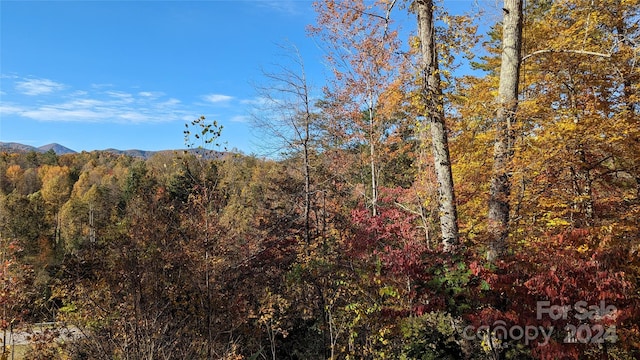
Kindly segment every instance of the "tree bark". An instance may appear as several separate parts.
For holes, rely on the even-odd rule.
[[[303,210],[305,254],[308,250],[312,239],[312,215],[313,195],[312,166],[311,162],[314,149],[314,126],[313,122],[317,120],[313,108],[310,86],[307,80],[304,62],[297,48],[293,45],[282,46],[288,61],[285,65],[278,65],[278,71],[262,73],[267,80],[267,85],[257,87],[258,92],[265,101],[260,107],[253,119],[255,127],[259,128],[275,138],[279,138],[279,147],[301,152],[302,162],[300,170],[304,179]],[[269,115],[263,116],[265,114],[280,114],[277,118]]]
[[[458,245],[458,234],[457,213],[448,143],[447,131],[445,123],[443,99],[435,43],[435,31],[433,13],[433,0],[419,0],[414,4],[417,6],[418,30],[421,46],[423,79],[423,95],[425,103],[425,118],[429,121],[431,133],[432,147],[435,168],[439,191],[439,216],[441,228],[442,240],[444,251],[452,251]]]
[[[371,197],[372,215],[373,217],[377,216],[378,196],[378,191],[376,161],[375,157],[376,153],[375,144],[375,139],[374,135],[375,131],[374,124],[374,113],[372,105],[372,102],[369,102],[368,117],[369,115],[369,139],[370,155],[369,153],[370,160],[371,182],[371,188],[372,192]]]
[[[306,249],[310,245],[311,237],[311,179],[309,146],[310,136],[310,126],[311,118],[310,109],[306,106],[306,120],[304,124],[304,135],[302,143],[303,148],[304,166],[305,195],[304,207],[305,229],[305,237]]]
[[[514,130],[515,116],[518,104],[518,93],[521,56],[522,28],[522,0],[504,0],[503,34],[500,76],[498,94],[498,107],[496,119],[496,137],[494,145],[492,179],[491,178],[488,220],[488,229],[490,237],[490,241],[487,259],[492,261],[504,254],[507,245],[510,205],[509,201],[511,185],[510,180],[510,168],[513,156],[513,146],[515,138]]]

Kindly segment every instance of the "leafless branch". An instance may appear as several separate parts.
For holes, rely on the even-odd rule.
[[[529,58],[538,55],[549,53],[567,53],[583,55],[594,56],[606,58],[611,58],[612,55],[610,54],[589,51],[581,50],[571,50],[545,49],[541,49],[543,50],[538,50],[531,53],[527,55],[522,57],[521,61],[523,62]]]

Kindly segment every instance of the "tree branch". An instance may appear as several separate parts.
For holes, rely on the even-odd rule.
[[[385,16],[362,10],[360,10],[354,7],[349,6],[342,4],[337,4],[337,6],[342,7],[348,10],[354,11],[363,15],[364,15],[380,19],[385,22],[384,33],[384,37],[386,37],[390,20],[391,11],[392,11],[396,4],[397,0],[392,0],[390,4],[388,4],[386,9]]]
[[[567,50],[547,49],[538,50],[531,53],[527,55],[522,57],[521,61],[523,62],[527,59],[534,56],[543,54],[548,53],[568,53],[584,55],[595,56],[607,58],[611,58],[611,54],[600,53],[596,52],[581,50]]]

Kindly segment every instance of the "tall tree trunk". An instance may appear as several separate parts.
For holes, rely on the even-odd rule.
[[[435,31],[433,15],[433,0],[416,0],[418,23],[418,31],[421,43],[421,49],[423,64],[423,93],[425,104],[425,116],[430,123],[434,164],[439,190],[439,214],[444,251],[452,251],[458,243],[458,236],[457,213],[451,168],[447,134],[445,123],[443,97],[440,80],[435,42]]]
[[[627,109],[631,115],[634,115],[639,109],[637,102],[633,100],[635,94],[634,83],[638,79],[637,72],[635,76],[629,73],[633,73],[635,69],[634,65],[629,72],[627,69],[620,69],[621,74],[623,81],[623,90],[622,88],[623,98]],[[630,26],[625,23],[624,17],[618,9],[616,13],[618,20],[615,26],[617,36],[623,36],[623,35],[631,32]],[[630,47],[634,47],[629,39],[624,39],[623,42]]]
[[[522,37],[522,0],[504,0],[503,38],[500,77],[497,103],[498,107],[496,121],[497,127],[493,158],[493,171],[490,187],[490,193],[488,219],[488,227],[490,238],[489,250],[486,256],[491,262],[503,254],[506,250],[508,231],[510,206],[509,201],[511,184],[510,183],[510,167],[513,156],[513,145],[515,138],[514,130],[515,114],[517,109]]]
[[[305,226],[305,241],[307,248],[310,244],[311,238],[311,189],[309,149],[309,141],[310,137],[309,120],[307,120],[305,124],[305,133],[303,141],[304,170],[305,192],[304,210]]]
[[[372,106],[372,102],[369,102],[368,117],[369,115],[369,148],[370,152],[369,156],[370,160],[371,182],[371,191],[372,189],[371,197],[372,215],[373,217],[377,216],[378,194],[377,172],[375,154],[376,156],[375,150],[376,152],[374,139],[375,139],[374,133],[375,129],[374,118],[374,112]]]

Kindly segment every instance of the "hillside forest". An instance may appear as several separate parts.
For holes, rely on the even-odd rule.
[[[302,56],[293,45],[283,45],[283,63],[266,70],[258,90],[264,100],[254,115],[256,129],[270,136],[271,157],[224,150],[224,128],[214,119],[199,117],[184,125],[185,151],[165,151],[143,158],[98,151],[67,154],[4,151],[0,155],[0,327],[4,334],[47,321],[75,327],[82,335],[71,341],[59,341],[55,331],[35,333],[24,357],[30,359],[640,359],[640,159],[639,86],[640,0],[505,0],[499,18],[486,35],[478,32],[480,15],[455,15],[433,0],[325,0],[314,2],[317,20],[307,31],[324,48],[331,75],[321,89],[308,83]],[[396,14],[414,17],[418,29],[401,29]],[[2,359],[8,359],[9,345],[2,343]]]

